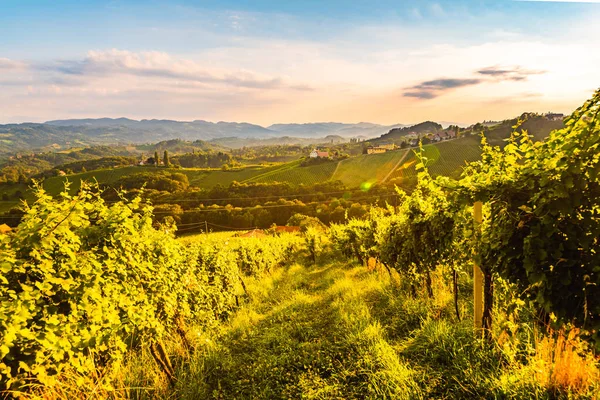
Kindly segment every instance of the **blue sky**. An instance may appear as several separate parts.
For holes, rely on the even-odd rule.
[[[267,124],[277,122],[303,122],[333,120],[355,122],[406,123],[429,119],[463,122],[510,117],[524,111],[570,111],[586,99],[600,83],[599,62],[600,4],[590,2],[460,1],[232,1],[0,1],[0,123],[100,116],[143,118],[233,120]]]

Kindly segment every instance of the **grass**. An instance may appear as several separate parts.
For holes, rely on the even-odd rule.
[[[308,262],[306,254],[299,254],[289,266],[280,268],[261,278],[245,278],[248,296],[238,311],[215,331],[207,332],[188,327],[187,337],[193,342],[195,351],[187,352],[177,336],[166,342],[176,372],[176,383],[170,385],[146,349],[141,349],[103,375],[94,377],[66,374],[61,384],[45,393],[46,398],[66,399],[81,398],[102,398],[253,399],[466,399],[477,398],[598,399],[600,384],[597,361],[578,339],[577,332],[539,335],[529,347],[521,343],[518,351],[506,350],[508,343],[488,344],[474,336],[469,311],[472,306],[468,289],[472,284],[468,278],[462,277],[460,308],[465,318],[459,322],[454,315],[451,292],[441,274],[434,276],[435,297],[429,300],[424,292],[412,299],[398,275],[341,260],[339,254],[324,252],[315,266]],[[194,240],[200,237],[189,236],[184,240]]]
[[[309,269],[297,264],[282,272],[266,285],[249,286],[254,300],[234,317],[216,344],[193,361],[196,366],[203,366],[177,385],[174,395],[179,398],[362,398],[370,392],[374,398],[382,394],[396,395],[412,388],[416,390],[415,372],[399,359],[389,344],[383,340],[384,329],[369,318],[367,306],[362,301],[362,296],[382,285],[374,276],[356,290],[356,280],[364,278],[362,269],[342,268],[327,263]]]

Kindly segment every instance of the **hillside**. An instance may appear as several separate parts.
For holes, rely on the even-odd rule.
[[[156,143],[139,145],[135,147],[141,151],[151,152],[157,151],[162,154],[166,149],[171,153],[190,153],[195,151],[218,150],[224,150],[224,148],[215,143],[201,140],[192,141],[179,139],[170,139],[172,140],[167,140]]]
[[[423,134],[430,133],[435,133],[443,129],[441,124],[429,121],[428,121],[412,126],[407,126],[399,128],[395,128],[377,138],[369,141],[375,144],[381,142],[386,142],[395,143],[402,140],[407,135],[411,133]]]
[[[476,134],[467,134],[457,139],[430,144],[424,146],[424,155],[427,159],[427,165],[433,176],[442,175],[458,178],[465,163],[479,160],[481,152],[481,137]],[[411,188],[416,182],[416,172],[415,168],[417,161],[415,153],[416,149],[413,149],[400,167],[393,172],[389,178],[390,182],[394,183],[402,187]],[[563,127],[563,121],[552,121],[542,117],[533,117],[526,121],[520,129],[528,132],[534,141],[544,140],[550,132]],[[518,119],[512,119],[493,125],[485,134],[488,143],[494,146],[504,147],[506,140],[510,135]]]
[[[303,184],[308,185],[312,185],[330,180],[337,166],[337,162],[329,162],[324,164],[308,166],[304,167],[300,166],[299,160],[285,165],[280,168],[271,171],[254,177],[245,182],[285,182],[297,185]]]
[[[392,151],[382,154],[362,155],[341,161],[332,178],[334,180],[341,180],[346,186],[354,188],[364,185],[368,188],[370,185],[381,182],[387,175],[397,167],[399,162],[404,158],[408,150],[401,150],[397,151]]]
[[[81,145],[87,145],[96,142],[87,135],[82,133],[77,127],[60,127],[44,124],[23,123],[25,124],[16,124],[0,125],[0,156],[10,154],[37,149],[43,151],[53,151]]]
[[[83,131],[88,132],[92,135],[97,132],[120,132],[122,139],[136,141],[133,135],[143,133],[145,141],[154,141],[178,138],[186,140],[207,139],[226,136],[249,137],[261,137],[268,136],[274,132],[255,124],[222,121],[215,123],[201,120],[187,121],[161,120],[153,119],[135,120],[124,118],[113,119],[109,118],[99,118],[101,119],[61,120],[49,121],[45,124],[60,127],[77,127]]]
[[[562,128],[564,125],[563,121],[549,120],[542,116],[533,116],[528,118],[519,130],[525,130],[532,136],[534,141],[540,141],[545,139],[551,131]],[[508,138],[513,130],[513,128],[518,122],[518,118],[504,121],[489,128],[489,132],[486,132],[486,137],[491,145],[503,146],[506,143],[504,139]]]

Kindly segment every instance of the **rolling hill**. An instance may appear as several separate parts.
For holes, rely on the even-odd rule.
[[[412,126],[406,126],[392,129],[388,132],[375,139],[369,141],[375,144],[382,142],[386,142],[393,143],[398,142],[403,140],[405,136],[411,133],[424,134],[430,133],[434,133],[442,130],[442,125],[429,121],[428,121]]]

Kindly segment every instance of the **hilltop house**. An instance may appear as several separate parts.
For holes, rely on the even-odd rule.
[[[329,153],[325,151],[319,151],[315,149],[309,154],[310,159],[311,158],[327,158],[329,157]]]
[[[431,137],[431,141],[434,142],[438,142],[446,140],[448,140],[456,138],[456,133],[454,130],[448,129],[443,131],[436,133],[432,136]]]
[[[564,119],[564,114],[556,113],[547,113],[546,116],[547,119],[551,121],[560,121]]]

